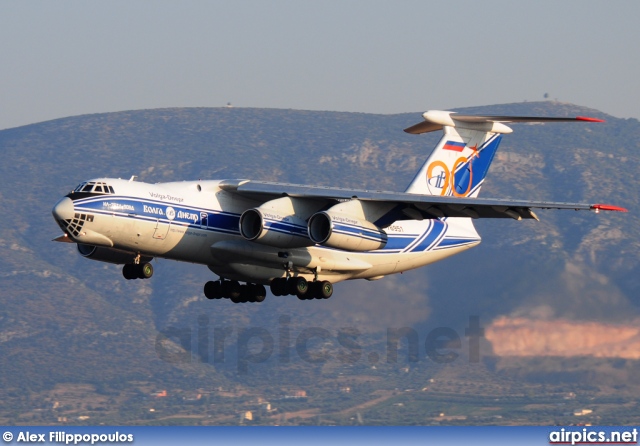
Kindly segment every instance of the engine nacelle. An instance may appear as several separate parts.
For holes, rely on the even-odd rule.
[[[117,250],[112,248],[99,247],[91,245],[77,243],[77,247],[78,251],[83,257],[98,261],[117,264],[127,264],[134,263],[135,254],[130,252]],[[150,257],[142,256],[140,260],[141,263],[147,263],[149,262],[154,258]]]
[[[247,240],[270,246],[281,248],[293,248],[311,246],[315,243],[308,238],[306,219],[322,205],[311,201],[288,197],[284,197],[264,203],[259,207],[247,210],[240,216],[239,228],[241,235]]]
[[[311,240],[318,244],[335,248],[354,251],[369,251],[383,248],[387,242],[387,233],[369,221],[360,219],[351,215],[336,212],[331,210],[316,213],[310,219],[308,225],[308,234]]]

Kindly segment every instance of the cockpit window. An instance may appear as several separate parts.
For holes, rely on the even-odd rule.
[[[105,194],[115,194],[113,187],[103,182],[83,182],[74,189],[74,192],[92,193]]]

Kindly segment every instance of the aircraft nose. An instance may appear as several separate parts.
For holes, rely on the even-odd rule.
[[[56,203],[52,210],[53,217],[59,220],[68,220],[73,219],[75,213],[73,201],[69,197],[64,197]]]

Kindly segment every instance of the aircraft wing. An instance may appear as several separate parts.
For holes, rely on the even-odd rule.
[[[383,205],[395,205],[378,224],[385,227],[397,220],[413,219],[417,220],[447,217],[497,218],[512,218],[518,220],[525,218],[538,219],[532,209],[593,210],[597,212],[601,210],[627,212],[625,208],[603,204],[568,203],[484,198],[464,198],[414,194],[399,192],[360,190],[342,188],[324,187],[245,180],[227,180],[220,184],[221,189],[255,200],[266,201],[286,196],[319,200],[326,200],[329,204],[356,199],[364,202],[377,203]]]

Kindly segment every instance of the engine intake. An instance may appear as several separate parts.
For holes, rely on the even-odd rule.
[[[316,203],[288,197],[284,197],[264,203],[261,207],[246,210],[240,217],[239,228],[241,235],[247,240],[270,246],[281,248],[291,248],[311,246],[315,244],[308,237],[305,219],[320,207]]]

